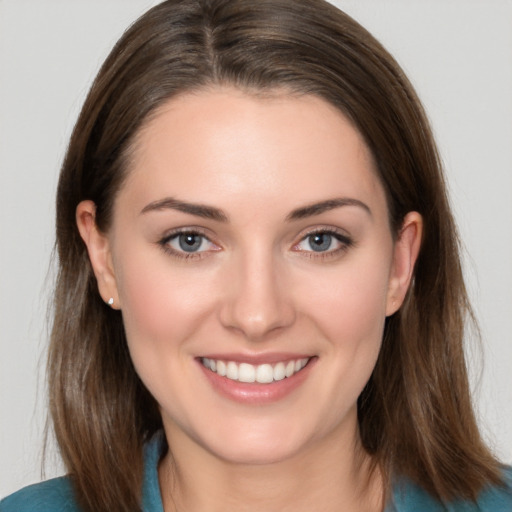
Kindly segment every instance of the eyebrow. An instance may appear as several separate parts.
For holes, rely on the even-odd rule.
[[[192,215],[221,222],[228,222],[228,217],[223,211],[217,208],[200,204],[196,204],[177,200],[177,199],[168,197],[157,201],[151,202],[142,209],[141,214],[143,214],[154,211],[158,211],[167,209],[171,209]]]
[[[354,206],[362,208],[365,211],[372,217],[372,213],[369,207],[363,202],[357,199],[351,198],[334,198],[305,206],[294,210],[287,216],[286,221],[293,221],[315,216],[334,209],[346,206]]]
[[[169,209],[176,210],[188,214],[225,223],[229,221],[228,217],[222,210],[215,207],[181,201],[171,197],[167,197],[150,203],[141,210],[141,214]],[[360,207],[371,216],[372,214],[370,208],[362,201],[352,198],[335,198],[300,207],[294,210],[286,217],[286,221],[290,222],[318,215],[334,209],[346,206],[353,206]]]

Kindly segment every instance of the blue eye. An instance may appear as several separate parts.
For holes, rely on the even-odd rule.
[[[325,230],[311,233],[305,236],[295,247],[297,250],[311,254],[318,253],[334,254],[344,250],[351,246],[353,242],[348,236],[332,231]]]
[[[181,249],[186,252],[196,252],[200,249],[203,242],[203,237],[199,235],[195,234],[181,234],[177,236],[178,245]]]
[[[321,252],[328,251],[331,247],[333,243],[333,238],[331,234],[325,233],[314,233],[316,234],[309,235],[306,239],[308,244],[311,249],[316,252]]]
[[[206,251],[215,250],[216,246],[202,234],[195,232],[182,232],[171,236],[161,242],[162,244],[175,253],[183,254],[184,253],[192,254],[201,253]]]

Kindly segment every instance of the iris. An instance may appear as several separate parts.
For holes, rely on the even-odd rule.
[[[331,246],[332,240],[332,235],[325,233],[316,233],[308,237],[308,241],[310,246],[312,250],[316,252],[320,252],[328,250]]]
[[[178,239],[180,248],[186,252],[194,252],[198,250],[201,246],[203,241],[203,237],[201,235],[189,233],[184,234],[180,234]]]

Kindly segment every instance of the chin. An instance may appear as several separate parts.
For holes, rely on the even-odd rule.
[[[229,446],[215,447],[210,448],[212,454],[225,461],[233,464],[246,465],[266,465],[279,463],[291,459],[301,451],[299,446],[288,441],[282,443],[273,439],[269,440],[268,438],[257,442],[253,439],[236,441]]]
[[[253,421],[248,425],[246,421],[238,423],[234,421],[222,428],[212,429],[209,434],[197,440],[205,449],[218,458],[234,464],[259,465],[279,463],[294,457],[307,448],[315,436],[314,428],[308,435],[307,429],[300,428],[296,422],[287,419],[286,423],[268,421],[257,424]]]

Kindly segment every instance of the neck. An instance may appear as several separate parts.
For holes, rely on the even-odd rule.
[[[165,431],[172,440],[172,452],[165,456],[159,467],[159,478],[165,512],[254,512],[264,510],[271,512],[309,512],[314,509],[326,512],[343,510],[347,512],[379,512],[383,510],[383,484],[379,470],[372,471],[371,459],[362,448],[356,426],[350,440],[341,443],[336,432],[284,460],[266,464],[241,464],[219,459],[182,433]]]

